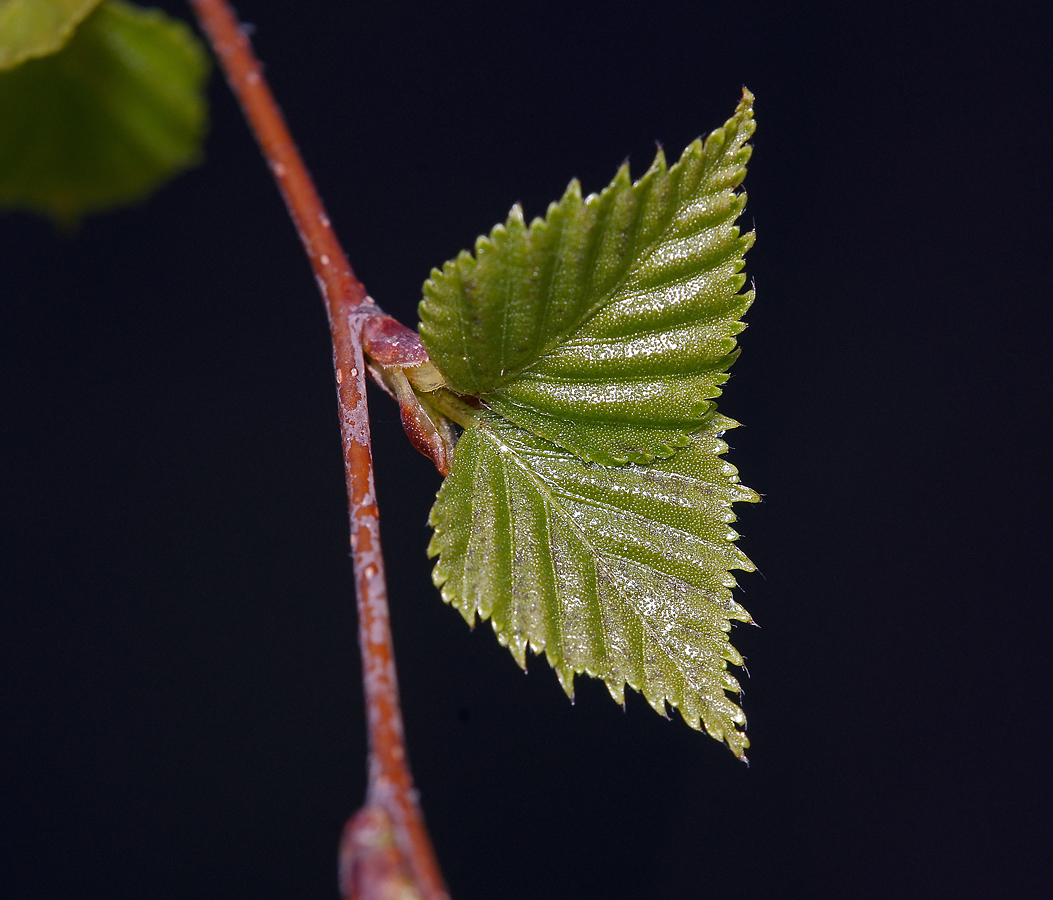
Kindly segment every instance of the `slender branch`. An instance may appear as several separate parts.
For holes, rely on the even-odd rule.
[[[416,797],[406,755],[398,693],[372,466],[370,433],[365,386],[366,368],[360,335],[364,321],[381,313],[356,277],[334,233],[311,178],[294,143],[245,34],[226,0],[190,0],[235,93],[277,182],[313,268],[326,308],[332,338],[351,526],[351,535],[369,742],[367,806],[381,809],[389,816],[404,864],[424,900],[447,900],[447,894]]]

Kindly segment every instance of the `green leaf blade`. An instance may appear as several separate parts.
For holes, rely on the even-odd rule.
[[[477,242],[475,255],[462,254],[428,279],[421,305],[421,339],[455,391],[482,398],[488,407],[526,429],[587,459],[615,465],[670,456],[705,422],[736,353],[736,336],[745,326],[739,319],[752,300],[740,271],[753,234],[742,235],[734,223],[744,209],[745,195],[738,191],[751,150],[746,142],[753,133],[752,96],[746,91],[734,117],[705,140],[693,143],[670,169],[661,150],[647,173],[634,185],[624,165],[604,192],[583,199],[574,181],[561,200],[527,227],[517,206],[505,224]]]
[[[732,502],[758,500],[755,493],[739,484],[736,471],[718,456],[726,448],[720,434],[735,423],[716,414],[677,456],[648,466],[606,467],[591,464],[493,414],[484,412],[460,439],[451,473],[440,491],[429,522],[435,530],[428,554],[439,557],[433,576],[446,601],[457,607],[469,622],[490,618],[498,638],[524,666],[527,648],[546,655],[567,692],[572,694],[574,674],[585,673],[604,680],[614,698],[621,703],[625,684],[642,692],[654,708],[677,707],[687,723],[727,742],[737,756],[747,747],[742,710],[726,695],[739,687],[726,666],[743,662],[726,637],[732,620],[751,621],[747,613],[731,598],[732,569],[753,570],[753,565],[734,545]]]
[[[714,402],[739,351],[736,343],[754,292],[744,291],[743,256],[754,240],[735,225],[746,203],[740,190],[753,129],[752,97],[747,93],[726,125],[688,147],[672,168],[660,150],[648,172],[634,184],[625,165],[604,192],[584,198],[576,181],[542,218],[527,224],[517,205],[508,220],[429,278],[421,305],[421,339],[451,388],[427,395],[435,406],[465,429],[431,515],[435,583],[469,623],[489,618],[500,641],[525,668],[528,650],[546,656],[569,695],[577,673],[602,678],[616,702],[623,702],[625,685],[640,691],[660,714],[675,706],[687,723],[727,742],[738,757],[748,745],[743,714],[731,696],[740,689],[729,667],[743,661],[727,637],[733,621],[752,621],[732,596],[735,570],[751,571],[754,565],[735,545],[733,503],[759,500],[724,459],[723,431],[737,424],[717,413]]]
[[[168,178],[199,161],[207,120],[204,86],[209,70],[208,56],[188,27],[156,10],[144,10],[117,0],[106,0],[80,26],[61,52],[39,59],[31,59],[11,71],[0,73],[0,207],[29,209],[65,223],[76,221],[82,214],[139,200]]]

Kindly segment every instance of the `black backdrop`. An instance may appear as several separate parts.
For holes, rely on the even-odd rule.
[[[581,680],[573,707],[538,659],[524,677],[484,624],[472,633],[430,586],[425,518],[440,478],[402,437],[393,403],[374,395],[374,449],[410,753],[430,825],[454,898],[542,898],[1043,896],[1049,806],[1039,778],[1049,754],[1043,696],[1049,627],[1047,503],[1036,472],[1047,427],[1048,238],[1035,228],[1048,214],[1049,20],[1038,4],[929,15],[879,4],[444,5],[429,9],[354,3],[244,3],[239,7],[358,274],[387,311],[412,325],[422,279],[520,202],[538,215],[574,175],[596,191],[627,155],[639,176],[660,140],[670,155],[729,116],[745,83],[756,94],[758,126],[745,221],[759,232],[746,266],[759,291],[721,409],[743,422],[729,457],[767,502],[741,511],[742,546],[764,573],[744,576],[742,599],[763,627],[735,631],[749,664],[750,765],[632,696],[623,714],[600,685]],[[364,794],[364,739],[344,493],[327,330],[314,283],[274,187],[225,84],[214,74],[208,160],[141,207],[87,220],[72,239],[25,215],[0,218],[0,391],[2,395],[2,813],[7,897],[334,897],[337,834]]]

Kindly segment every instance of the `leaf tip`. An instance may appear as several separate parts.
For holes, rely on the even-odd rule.
[[[626,705],[624,689],[625,685],[623,681],[618,681],[610,679],[605,679],[605,683],[614,702],[622,707],[624,712],[626,709]]]
[[[663,174],[668,170],[668,165],[663,146],[656,141],[656,154],[649,171],[658,174]]]
[[[490,621],[498,641],[503,646],[509,650],[516,663],[524,673],[528,672],[526,654],[527,642],[521,633],[503,630],[495,618],[491,617]]]
[[[563,196],[561,203],[567,199],[571,199],[579,203],[582,199],[581,187],[579,179],[573,178],[568,184]]]
[[[566,694],[572,705],[575,699],[574,680],[575,674],[573,670],[563,666],[555,668],[560,685]]]
[[[726,141],[727,136],[726,125],[713,130],[706,138],[704,148],[707,155],[714,156],[722,149]]]
[[[665,692],[661,689],[657,689],[649,683],[645,683],[642,687],[642,691],[645,698],[654,711],[665,718],[669,720],[669,715],[667,707]]]

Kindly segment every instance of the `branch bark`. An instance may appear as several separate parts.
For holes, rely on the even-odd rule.
[[[364,323],[382,313],[353,272],[246,36],[226,0],[190,0],[275,178],[309,258],[324,301],[331,332],[348,497],[369,748],[366,808],[379,809],[389,818],[403,866],[424,900],[449,900],[416,797],[405,748],[390,626],[384,564],[381,552],[378,511],[375,495],[365,380],[367,372],[361,338]]]

